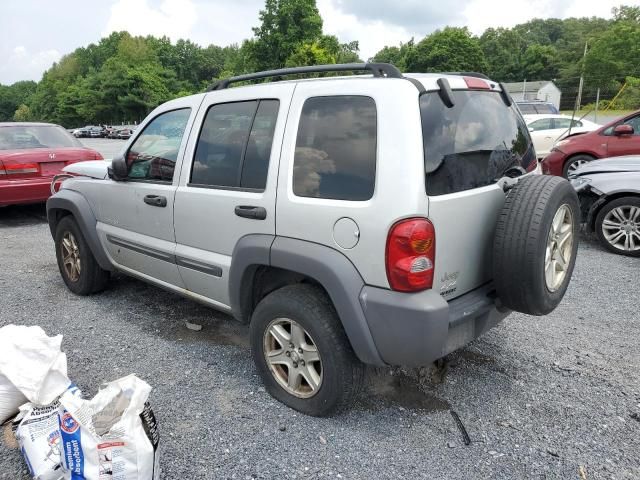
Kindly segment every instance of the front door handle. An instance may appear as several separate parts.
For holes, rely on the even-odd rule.
[[[149,205],[159,207],[166,207],[167,203],[167,201],[166,197],[162,196],[154,195],[146,195],[144,198],[144,202]]]
[[[258,220],[262,220],[266,219],[267,215],[267,211],[264,207],[250,206],[235,206],[235,214],[240,217]]]

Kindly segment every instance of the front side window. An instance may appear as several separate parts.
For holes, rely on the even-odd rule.
[[[61,127],[54,125],[30,125],[29,124],[16,126],[0,126],[0,150],[17,150],[39,148],[81,148],[82,144]]]
[[[625,121],[624,124],[631,125],[634,129],[634,135],[640,135],[640,116],[635,116]]]
[[[186,108],[163,113],[154,118],[144,129],[134,142],[127,153],[126,160],[129,172],[128,176],[129,180],[171,182],[173,178],[175,165],[187,122],[191,113],[191,108]]]
[[[238,188],[254,190],[261,190],[265,189],[273,139],[279,106],[279,100],[255,100],[249,101],[213,105],[207,112],[196,148],[190,182],[191,186],[205,186]]]
[[[377,117],[375,101],[371,98],[362,96],[332,96],[307,98],[302,110],[296,142],[293,170],[293,190],[296,196],[357,201],[369,200],[372,196],[375,184],[377,137]]]
[[[536,159],[528,129],[515,108],[506,106],[497,92],[467,91],[453,91],[454,106],[447,109],[437,92],[423,94],[420,99],[425,161],[426,187],[427,195],[439,195],[458,192],[493,184],[505,176],[516,176],[528,169]]]
[[[540,119],[529,124],[529,128],[533,130],[534,131],[547,130],[552,128],[551,123],[551,119]]]

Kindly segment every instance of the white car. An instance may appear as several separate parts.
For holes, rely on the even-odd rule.
[[[529,129],[536,153],[539,159],[547,156],[556,142],[566,137],[569,133],[569,127],[571,126],[571,134],[578,133],[586,133],[597,129],[601,126],[591,121],[575,118],[572,120],[571,116],[556,114],[539,114],[535,115],[525,115],[523,116]]]

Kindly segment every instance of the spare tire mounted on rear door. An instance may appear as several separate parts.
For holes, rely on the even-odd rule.
[[[532,315],[543,315],[553,311],[563,298],[571,278],[577,253],[580,210],[577,196],[569,182],[559,177],[533,175],[523,178],[508,192],[497,222],[493,255],[494,280],[499,298],[504,306],[513,310]]]

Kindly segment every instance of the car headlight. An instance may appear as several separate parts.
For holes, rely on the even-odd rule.
[[[586,177],[576,177],[578,178],[574,178],[570,179],[571,184],[577,192],[583,190],[591,183],[591,179]]]
[[[567,144],[571,140],[567,139],[563,139],[556,142],[553,146],[554,148],[558,148],[563,146]]]

